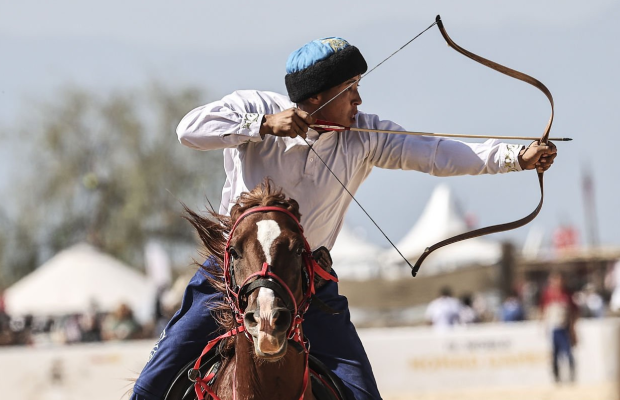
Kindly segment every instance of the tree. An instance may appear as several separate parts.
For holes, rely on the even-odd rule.
[[[15,195],[19,198],[18,211],[9,217],[12,221],[8,236],[21,235],[21,240],[32,244],[29,254],[38,254],[28,262],[38,262],[50,255],[77,242],[86,241],[133,265],[141,266],[144,244],[155,237],[170,247],[194,242],[192,230],[180,217],[182,213],[181,201],[193,208],[204,207],[206,198],[218,199],[223,180],[221,154],[217,152],[200,152],[180,146],[174,132],[177,124],[185,113],[200,103],[200,93],[194,90],[170,91],[155,82],[142,90],[115,92],[103,97],[77,88],[64,89],[53,103],[49,102],[38,105],[28,115],[36,117],[28,123],[28,131],[20,133],[28,144],[33,155],[23,164],[32,170]],[[6,273],[16,270],[27,271],[33,267],[19,264],[28,261],[27,257],[16,263],[10,247],[4,246],[0,253]],[[0,245],[16,241],[5,238]],[[12,279],[24,274],[9,273]]]

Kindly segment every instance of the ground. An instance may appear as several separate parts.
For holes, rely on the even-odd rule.
[[[510,390],[506,389],[496,390],[485,389],[475,390],[464,390],[456,392],[435,392],[426,394],[408,395],[389,395],[384,397],[384,400],[478,400],[482,399],[487,400],[620,400],[619,384],[610,384],[590,385],[580,385],[576,386],[568,385],[563,385],[514,389]]]

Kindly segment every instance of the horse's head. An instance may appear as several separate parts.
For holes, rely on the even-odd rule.
[[[280,189],[274,188],[271,180],[267,179],[251,191],[242,193],[228,216],[210,212],[215,220],[202,217],[186,207],[187,219],[196,229],[206,249],[206,255],[217,262],[210,267],[206,267],[209,281],[216,289],[224,293],[226,302],[212,306],[220,323],[228,332],[237,332],[236,327],[242,324],[245,331],[253,341],[256,355],[264,359],[279,360],[287,351],[287,339],[293,339],[305,348],[300,328],[315,287],[315,272],[318,285],[325,280],[337,280],[328,273],[332,260],[321,269],[314,259],[299,222],[300,216],[298,203],[293,199],[287,198]]]
[[[223,249],[223,266],[226,296],[238,323],[243,325],[247,334],[252,338],[256,355],[261,358],[274,361],[283,357],[287,349],[287,339],[293,338],[298,342],[302,341],[300,326],[314,290],[315,263],[299,222],[300,216],[298,202],[286,197],[281,190],[274,188],[271,180],[266,180],[251,191],[242,193],[231,210],[229,220],[221,220],[226,230],[227,241]],[[205,226],[204,220],[191,213],[191,221],[198,230],[205,244],[214,255],[221,247],[210,245],[214,224],[209,225],[211,229],[199,229]]]
[[[256,355],[264,359],[278,360],[286,353],[288,336],[292,333],[292,328],[305,309],[300,309],[307,301],[309,279],[307,267],[308,247],[297,219],[292,213],[280,207],[256,207],[248,210],[237,218],[226,248],[227,270],[227,283],[236,297],[239,310],[242,314],[245,328],[252,338]]]

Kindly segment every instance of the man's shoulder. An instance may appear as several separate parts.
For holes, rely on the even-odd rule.
[[[428,305],[428,309],[433,309],[441,307],[443,303],[443,299],[441,298],[434,298]]]
[[[242,90],[237,90],[230,95],[232,96],[239,97],[249,101],[259,101],[265,103],[275,103],[281,106],[288,108],[293,107],[294,105],[287,96],[279,93],[268,91],[264,91],[248,89]]]

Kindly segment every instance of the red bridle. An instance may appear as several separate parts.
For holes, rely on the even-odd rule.
[[[312,296],[315,292],[314,281],[315,273],[324,279],[338,282],[336,278],[322,269],[313,258],[310,247],[303,233],[303,229],[298,220],[291,212],[283,208],[274,206],[265,206],[252,208],[243,213],[236,221],[231,230],[225,249],[223,270],[226,287],[226,294],[225,299],[231,307],[239,326],[209,342],[195,363],[193,368],[188,371],[189,379],[194,382],[195,391],[199,400],[203,400],[206,393],[216,400],[220,400],[208,384],[215,374],[210,374],[202,378],[199,370],[202,357],[206,354],[221,340],[228,337],[234,336],[240,332],[245,332],[248,339],[252,341],[251,336],[247,334],[243,322],[246,307],[241,305],[240,298],[250,294],[255,289],[262,286],[260,281],[272,281],[284,289],[285,293],[289,296],[293,306],[291,323],[287,332],[288,339],[297,342],[302,348],[305,354],[305,367],[303,383],[300,400],[303,400],[309,379],[308,358],[308,346],[301,333],[301,325],[303,321],[303,317],[310,305]],[[263,262],[261,270],[248,276],[240,286],[233,287],[233,278],[231,265],[232,257],[230,253],[230,243],[233,237],[235,230],[241,221],[247,216],[259,212],[281,212],[292,218],[299,229],[304,241],[303,262],[304,272],[307,281],[306,290],[301,301],[297,304],[295,297],[287,284],[276,274],[271,271],[271,267],[267,262]]]

